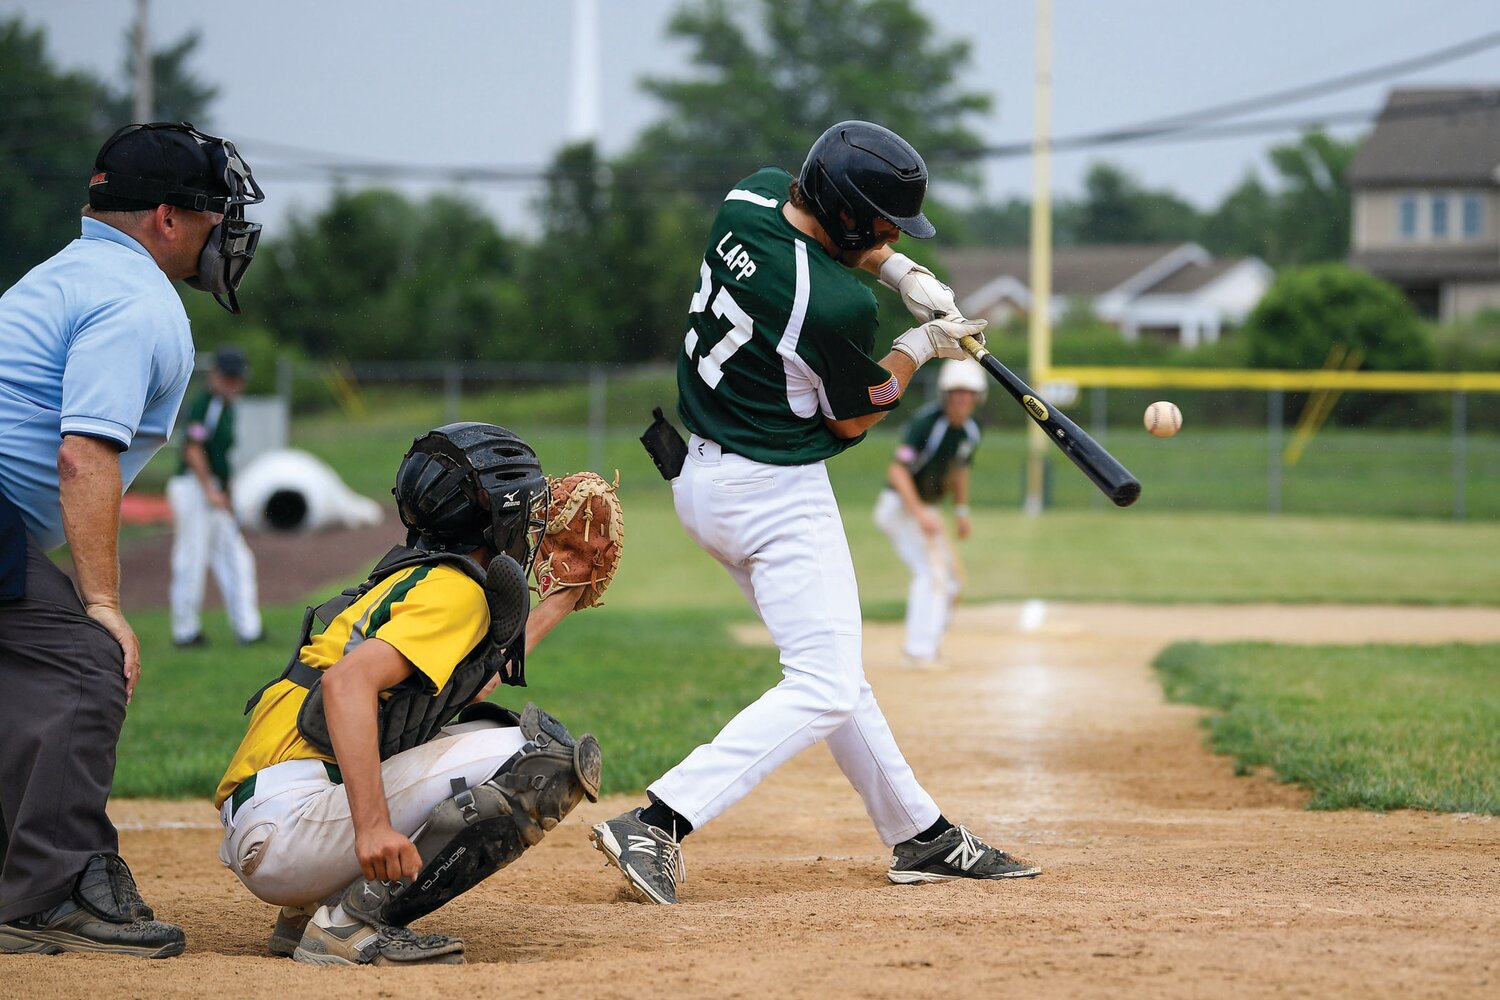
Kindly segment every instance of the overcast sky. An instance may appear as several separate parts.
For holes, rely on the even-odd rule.
[[[316,209],[326,197],[327,182],[292,179],[294,155],[269,143],[363,159],[406,164],[540,167],[566,141],[569,122],[573,0],[259,0],[249,3],[151,0],[150,32],[158,48],[197,28],[204,36],[192,69],[221,88],[211,121],[197,124],[234,138],[265,182],[271,200],[258,217],[272,223],[286,211]],[[1453,45],[1500,28],[1500,0],[1212,0],[1054,0],[1054,131],[1058,136],[1093,131],[1307,83]],[[994,95],[995,108],[976,128],[992,144],[1030,140],[1032,125],[1035,0],[916,0],[944,38],[968,38],[975,54],[965,85]],[[687,74],[687,49],[664,38],[665,22],[681,0],[596,0],[602,21],[602,147],[607,155],[620,151],[662,110],[636,87],[640,76]],[[1134,146],[1055,156],[1053,181],[1060,194],[1076,193],[1089,163],[1102,157],[1123,165],[1149,186],[1171,188],[1204,208],[1216,204],[1285,134],[1223,140]],[[125,34],[134,16],[135,0],[0,0],[0,14],[45,27],[53,61],[121,82]],[[1278,110],[1277,117],[1379,107],[1390,85],[1500,84],[1500,47],[1435,68]],[[471,187],[509,229],[528,229],[533,183]],[[989,160],[983,173],[988,197],[1027,193],[1030,185],[1029,159]]]

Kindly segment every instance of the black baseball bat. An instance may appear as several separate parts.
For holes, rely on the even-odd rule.
[[[1122,464],[1062,412],[1044,401],[1022,380],[991,354],[973,336],[966,336],[960,341],[966,352],[983,366],[994,379],[999,382],[1055,444],[1116,506],[1126,507],[1134,503],[1141,495],[1141,484]]]

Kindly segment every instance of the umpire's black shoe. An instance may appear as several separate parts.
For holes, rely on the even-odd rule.
[[[944,881],[967,878],[976,879],[993,879],[1030,877],[1040,874],[1041,868],[1023,859],[1017,858],[984,843],[962,826],[956,826],[930,841],[909,840],[895,846],[891,865],[886,876],[895,884],[909,884]]]
[[[0,926],[0,953],[58,954],[64,952],[98,952],[150,958],[164,958],[179,955],[185,950],[185,937],[181,927],[160,921],[137,919],[127,923],[115,923],[99,918],[70,898],[54,907]]]

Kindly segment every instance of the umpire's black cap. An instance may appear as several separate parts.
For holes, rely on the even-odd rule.
[[[155,123],[147,125],[129,125],[115,132],[100,148],[89,184],[89,205],[98,211],[126,211],[149,210],[162,203],[200,211],[222,211],[223,200],[231,193],[222,176],[217,176],[209,152],[186,127],[174,123]]]

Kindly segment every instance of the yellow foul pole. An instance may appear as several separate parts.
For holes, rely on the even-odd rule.
[[[1051,324],[1050,320],[1052,224],[1050,186],[1050,130],[1052,77],[1051,64],[1051,0],[1036,0],[1036,44],[1034,90],[1033,189],[1030,237],[1030,278],[1031,304],[1028,329],[1029,379],[1031,385],[1039,389],[1049,380],[1051,365]],[[1040,427],[1029,422],[1025,512],[1037,516],[1043,510],[1044,485],[1049,443]]]

